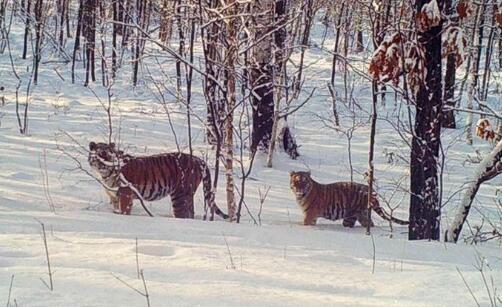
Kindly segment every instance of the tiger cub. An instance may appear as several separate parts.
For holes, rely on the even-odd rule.
[[[321,217],[332,220],[343,219],[343,226],[348,227],[354,227],[356,220],[365,227],[374,225],[372,221],[367,215],[368,191],[368,186],[353,182],[339,182],[328,184],[320,184],[312,179],[310,172],[290,172],[290,186],[296,197],[297,202],[304,212],[304,225],[315,225],[318,217]],[[406,225],[410,222],[397,219],[388,215],[380,206],[377,199],[373,197],[372,206],[372,210],[385,220],[394,222],[401,225]]]
[[[88,160],[92,168],[98,172],[106,186],[114,190],[105,189],[116,212],[128,215],[130,214],[134,198],[138,199],[137,192],[144,200],[152,201],[161,199],[169,195],[171,199],[175,218],[194,218],[194,204],[193,197],[201,181],[203,181],[204,201],[212,211],[227,220],[228,216],[217,207],[212,189],[210,172],[204,161],[197,157],[182,153],[167,153],[149,156],[141,156],[137,157],[127,154],[115,148],[115,144],[100,143],[90,142]]]

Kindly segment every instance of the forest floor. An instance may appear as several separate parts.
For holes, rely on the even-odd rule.
[[[137,203],[130,217],[113,214],[105,194],[98,183],[78,168],[78,162],[89,171],[85,149],[90,141],[104,141],[107,137],[107,117],[101,102],[107,104],[107,91],[97,82],[89,88],[83,86],[83,72],[80,62],[75,85],[71,83],[70,64],[58,62],[48,54],[40,69],[39,84],[32,87],[29,102],[27,135],[20,135],[16,116],[15,93],[16,83],[8,52],[0,55],[0,86],[4,86],[5,106],[0,106],[0,301],[12,306],[146,306],[145,284],[152,306],[472,306],[481,305],[489,307],[491,299],[502,292],[502,242],[478,244],[407,241],[407,227],[395,226],[392,232],[387,223],[376,216],[372,236],[366,236],[363,227],[345,228],[340,223],[320,219],[316,227],[301,226],[302,215],[289,188],[289,171],[310,169],[315,180],[325,183],[351,179],[347,138],[326,125],[331,115],[331,98],[325,85],[330,76],[331,56],[314,49],[308,51],[305,90],[299,103],[316,87],[314,98],[288,119],[301,146],[299,159],[291,160],[282,151],[275,154],[274,168],[265,168],[265,155],[258,156],[247,184],[245,201],[249,210],[243,209],[242,224],[202,221],[202,190],[196,193],[196,220],[172,219],[169,199],[149,204],[156,217],[148,218]],[[153,86],[154,81],[174,86],[174,81],[165,79],[162,68],[172,76],[174,67],[172,59],[161,58],[160,64],[146,58],[140,85],[132,87],[127,63],[112,89],[114,138],[129,153],[150,154],[176,150],[176,138],[181,150],[188,151],[186,110],[170,98],[167,106],[173,128]],[[375,164],[378,192],[396,208],[395,216],[407,220],[409,196],[407,192],[409,150],[391,124],[407,109],[388,95],[386,105],[379,106]],[[455,214],[465,182],[469,181],[476,166],[467,158],[488,152],[490,145],[476,139],[473,147],[465,145],[463,129],[443,131],[443,146],[446,157],[444,168],[442,226],[443,231]],[[360,107],[353,116],[343,104],[339,105],[342,121],[341,130],[346,131],[356,124],[351,144],[353,179],[361,183],[368,164],[370,85],[353,75],[355,101]],[[496,203],[502,179],[497,178],[481,188],[469,220],[472,229],[487,219],[501,223]],[[205,106],[199,80],[194,86],[192,133],[195,154],[213,161],[214,151],[204,143],[204,125],[196,117],[205,118]],[[11,32],[12,58],[21,80],[29,80],[33,59],[21,60],[22,25],[16,24]],[[40,222],[45,226],[54,290],[50,292],[47,262]],[[225,212],[224,173],[221,171],[216,201]],[[23,81],[20,101],[24,102],[27,82]],[[259,196],[269,189],[261,210]],[[491,103],[500,103],[500,96],[491,95]],[[144,272],[145,285],[139,277],[138,271]],[[236,168],[236,181],[240,184],[240,171]],[[341,78],[336,86],[343,94]],[[463,234],[471,234],[467,226]]]

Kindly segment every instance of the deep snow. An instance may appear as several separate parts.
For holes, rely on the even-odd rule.
[[[289,171],[309,168],[318,181],[327,182],[350,179],[346,138],[325,126],[318,116],[329,117],[331,101],[325,85],[330,75],[331,56],[313,48],[307,55],[306,89],[318,88],[315,98],[302,110],[288,117],[299,141],[301,157],[296,161],[289,160],[283,153],[276,153],[274,169],[265,168],[265,155],[259,155],[247,186],[246,202],[255,219],[259,211],[259,188],[262,192],[271,187],[261,214],[262,226],[254,225],[245,209],[242,224],[202,221],[202,193],[200,188],[196,196],[196,220],[176,220],[169,217],[171,209],[168,199],[150,204],[157,217],[148,218],[136,203],[131,217],[112,214],[106,195],[95,181],[76,168],[76,163],[61,152],[58,147],[75,156],[88,171],[85,149],[89,141],[106,140],[107,125],[105,112],[93,92],[82,86],[82,79],[70,84],[69,65],[51,62],[42,65],[38,85],[34,87],[29,104],[29,135],[19,135],[15,114],[14,93],[16,81],[13,77],[7,52],[0,56],[0,86],[5,86],[6,106],[0,107],[0,302],[7,302],[11,277],[14,276],[9,304],[23,306],[146,306],[146,299],[119,281],[117,277],[142,292],[144,287],[137,275],[135,239],[138,239],[138,264],[144,272],[152,306],[229,306],[242,305],[265,306],[467,306],[476,305],[459,273],[464,277],[481,305],[488,306],[490,301],[478,267],[481,258],[491,291],[502,288],[502,250],[499,242],[475,245],[406,241],[406,227],[395,227],[392,237],[388,225],[376,216],[373,237],[366,236],[361,226],[351,229],[343,228],[340,222],[321,221],[313,228],[301,225],[302,216],[289,189]],[[129,66],[125,65],[120,78],[112,88],[115,137],[130,153],[147,154],[176,150],[173,134],[163,107],[154,99],[151,80],[144,76],[144,83],[134,89],[130,85]],[[489,145],[477,140],[474,147],[464,145],[462,130],[444,131],[444,145],[447,156],[444,181],[442,230],[453,217],[462,195],[458,192],[471,177],[475,166],[464,161],[478,149],[483,154],[489,151]],[[397,156],[408,158],[409,151],[385,119],[378,121],[375,168],[379,192],[389,198],[397,181],[407,187],[407,164]],[[469,220],[472,227],[481,224],[481,216],[497,219],[495,190],[501,187],[501,177],[481,187]],[[369,125],[365,124],[354,132],[352,147],[355,180],[362,182],[367,166]],[[32,61],[20,59],[22,27],[16,22],[11,33],[15,66],[25,81]],[[172,101],[168,106],[182,151],[187,149],[185,110]],[[195,155],[212,157],[214,153],[204,142],[203,124],[193,119]],[[49,291],[41,280],[48,281],[46,259],[39,221],[45,223],[55,291]],[[354,93],[363,110],[359,111],[357,121],[366,122],[370,87],[359,82]],[[48,166],[49,192],[56,208],[56,214],[51,212],[45,196],[41,166],[45,154]],[[390,203],[399,206],[395,216],[407,218],[408,196],[400,190]],[[205,110],[201,86],[198,81],[194,87],[194,112],[203,119]],[[394,118],[399,109],[388,96],[387,105],[379,109],[382,118]],[[224,209],[224,176],[221,172],[216,202]],[[98,83],[91,86],[101,100],[106,101],[106,92]],[[148,62],[157,81],[163,78],[156,63]],[[172,75],[173,59],[167,59],[160,67]],[[343,129],[352,123],[341,105]],[[85,148],[80,148],[67,137],[68,133]],[[500,103],[500,96],[490,96],[494,104]],[[55,69],[66,79],[61,81]]]

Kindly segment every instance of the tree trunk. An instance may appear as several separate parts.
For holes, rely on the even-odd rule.
[[[118,0],[114,0],[112,3],[112,16],[114,23],[112,27],[112,78],[115,79],[117,70],[117,38],[119,30],[120,25],[114,22],[119,22],[119,11],[120,1]]]
[[[140,58],[142,48],[143,40],[143,34],[145,17],[146,13],[145,14],[147,2],[146,0],[136,0],[136,14],[137,12],[136,20],[136,24],[141,29],[136,29],[136,40],[134,45],[133,62],[133,86],[136,86],[138,81],[138,77]]]
[[[339,43],[341,31],[343,16],[344,14],[345,2],[342,2],[342,3],[336,26],[335,43],[333,53],[332,65],[331,78],[331,85],[334,90],[335,86],[335,82],[336,72],[337,62],[339,47]]]
[[[286,0],[276,0],[274,7],[274,11],[273,26],[277,29],[274,34],[274,45],[273,52],[275,59],[274,71],[272,73],[272,78],[279,86],[274,89],[275,97],[275,102],[272,131],[268,152],[267,163],[267,167],[272,167],[273,159],[277,138],[279,119],[280,104],[282,97],[282,89],[284,77],[284,72],[283,68],[284,64],[284,58],[287,53],[285,49],[286,30],[283,26],[285,21],[286,9]]]
[[[67,16],[66,11],[68,8],[68,1],[70,0],[63,0],[61,1],[60,12],[59,39],[59,43],[61,50],[64,50],[64,34],[65,24],[65,20]]]
[[[220,63],[224,60],[221,54],[221,49],[218,44],[222,37],[224,31],[222,30],[223,24],[215,12],[219,6],[219,0],[208,0],[202,8],[202,0],[200,3],[200,15],[205,10],[208,14],[206,22],[212,21],[211,25],[205,28],[201,27],[204,48],[205,66],[205,71],[207,76],[204,80],[204,91],[206,99],[207,112],[206,123],[207,121],[206,138],[208,143],[212,145],[216,145],[217,149],[221,146],[225,134],[222,128],[225,115],[225,105],[222,90],[218,85],[216,80],[220,80],[222,72]]]
[[[440,234],[440,206],[437,163],[439,154],[442,110],[442,97],[441,40],[442,24],[418,31],[418,38],[425,51],[425,61],[426,69],[425,82],[421,84],[420,89],[416,97],[416,114],[412,142],[410,170],[411,174],[410,182],[411,186],[410,209],[409,240],[427,239],[432,240],[439,240]],[[417,16],[421,11],[422,7],[430,1],[424,0],[416,0],[415,5]],[[438,3],[440,10],[444,1],[439,0]]]
[[[443,97],[443,100],[446,106],[455,107],[454,95],[455,89],[455,83],[456,77],[455,73],[456,69],[456,54],[451,54],[447,56],[446,72],[444,81],[445,85]],[[445,128],[456,129],[455,114],[453,110],[443,112],[442,127]],[[454,12],[452,0],[445,0],[445,14],[451,18]],[[458,23],[457,19],[454,23]]]
[[[313,0],[306,0],[304,8],[305,11],[303,15],[304,16],[303,21],[303,32],[301,35],[301,47],[299,64],[298,73],[295,80],[294,89],[294,95],[296,99],[299,95],[301,90],[302,81],[303,77],[304,59],[306,50],[307,50],[310,38],[310,32],[312,27],[314,15],[313,8]]]
[[[28,41],[30,26],[30,16],[29,16],[31,13],[31,0],[27,0],[27,4],[25,9],[24,5],[24,1],[22,1],[22,5],[25,12],[26,17],[25,24],[24,38],[23,53],[22,58],[25,59],[27,55]]]
[[[374,149],[376,129],[377,117],[377,97],[378,83],[374,80],[372,83],[372,108],[371,123],[370,142],[368,162],[369,162],[368,179],[368,190],[367,209],[367,213],[368,221],[371,221],[371,211],[373,198],[374,172]],[[371,223],[368,223],[366,231],[366,235],[370,235],[370,231]]]
[[[274,109],[273,78],[272,37],[269,33],[271,29],[270,22],[272,19],[274,1],[270,0],[259,2],[255,2],[253,11],[257,13],[255,18],[256,22],[255,27],[254,39],[256,43],[253,50],[253,66],[251,69],[250,80],[253,92],[252,97],[252,111],[253,123],[252,134],[251,151],[255,152],[259,148],[265,150],[269,148],[270,142],[272,135]]]
[[[445,241],[454,242],[458,241],[460,234],[478,190],[482,183],[492,179],[502,173],[502,141],[499,142],[492,151],[492,152],[485,157],[483,159],[477,168],[472,181],[469,182],[466,188],[456,215],[448,230],[445,233]]]
[[[489,27],[489,31],[487,43],[485,49],[485,55],[483,76],[480,89],[479,94],[480,99],[485,103],[487,98],[489,88],[491,73],[491,62],[494,46],[497,29],[497,25],[496,14],[497,12],[495,8],[497,7],[496,0],[492,0],[492,8],[491,12],[492,14],[491,23]]]
[[[85,87],[89,84],[90,80],[95,81],[95,41],[96,19],[96,0],[83,0],[83,15],[82,17],[83,21],[82,30],[85,41],[86,68],[86,72]]]
[[[182,9],[183,5],[181,0],[177,0],[176,5],[176,15],[178,30],[178,51],[179,57],[184,57],[185,53],[185,35],[183,27],[183,23],[184,19],[182,15]],[[176,72],[177,96],[179,97],[181,94],[181,88],[182,84],[181,75],[182,74],[181,69],[181,62],[178,58],[176,61]]]
[[[227,100],[227,112],[225,124],[226,131],[225,142],[225,157],[226,179],[226,191],[229,220],[231,221],[235,220],[236,209],[236,204],[234,190],[233,167],[233,114],[236,101],[236,85],[235,64],[237,60],[238,43],[237,32],[237,23],[235,15],[237,15],[237,5],[236,0],[230,0],[228,3],[228,7],[227,16],[231,16],[229,22],[227,22],[227,42],[228,44],[225,65],[227,79],[226,77]]]
[[[172,6],[173,5],[169,4],[169,0],[163,0],[162,3],[161,14],[160,19],[159,38],[163,43],[167,43],[170,39],[172,34],[172,19],[173,21],[172,14]]]
[[[220,63],[223,63],[222,49],[218,44],[223,38],[223,30],[224,24],[219,18],[218,10],[219,6],[219,0],[199,0],[199,8],[200,20],[206,23],[212,21],[210,26],[206,27],[200,27],[201,32],[202,44],[204,49],[205,69],[206,75],[203,80],[204,86],[204,94],[206,99],[207,115],[207,122],[206,137],[209,144],[215,145],[215,168],[213,184],[213,192],[216,192],[218,184],[221,153],[225,133],[222,126],[225,115],[225,100],[223,96],[225,89],[217,81],[223,79],[222,73],[224,70]],[[210,219],[212,220],[214,213],[212,209]]]
[[[72,83],[75,83],[75,67],[76,57],[77,53],[80,48],[80,39],[83,26],[82,27],[83,19],[83,8],[84,6],[83,1],[85,0],[80,0],[79,2],[79,6],[77,20],[77,26],[76,30],[74,47],[73,51],[72,60],[71,74],[72,78]]]
[[[36,23],[35,28],[35,33],[36,37],[35,42],[34,67],[34,74],[33,81],[36,86],[38,82],[38,70],[41,57],[42,42],[44,22],[42,15],[43,15],[43,0],[37,0],[35,4],[35,19]]]
[[[471,81],[469,86],[468,93],[467,109],[473,109],[473,102],[478,91],[479,70],[482,48],[483,36],[483,32],[484,17],[486,5],[486,0],[482,0],[477,9],[476,20],[474,27],[474,39],[473,39],[475,50],[472,56],[473,57],[471,71],[470,70],[471,77]],[[466,121],[466,140],[467,144],[472,145],[473,141],[472,137],[473,115],[470,111],[469,113],[468,111]]]
[[[364,51],[363,33],[362,30],[357,30],[356,39],[356,44],[355,51],[356,53],[360,53],[360,52]]]

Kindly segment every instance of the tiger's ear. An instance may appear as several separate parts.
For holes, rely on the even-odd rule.
[[[310,177],[311,175],[311,171],[310,170],[305,173]]]
[[[92,141],[89,143],[89,147],[90,151],[95,151],[97,146],[96,147],[96,143]]]

